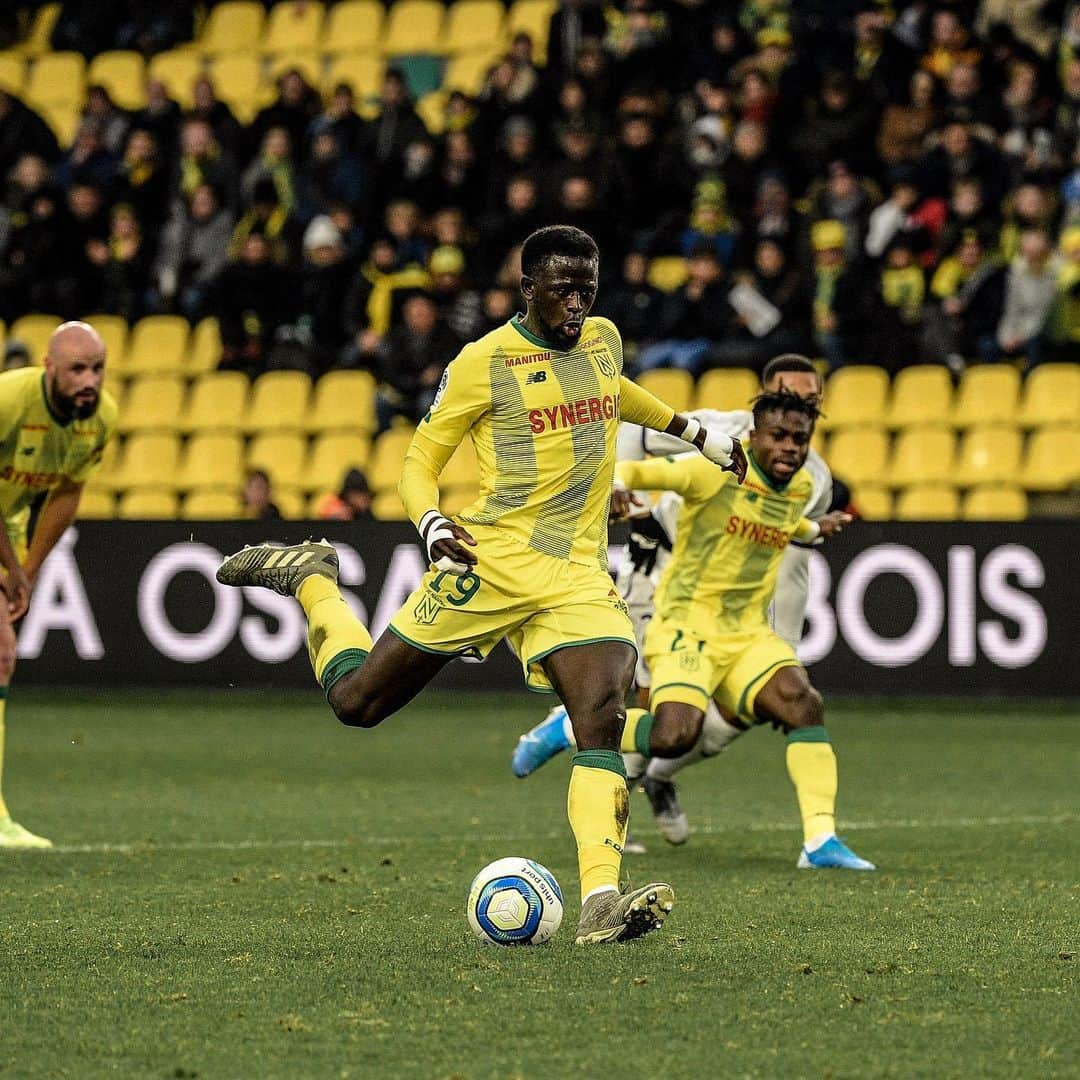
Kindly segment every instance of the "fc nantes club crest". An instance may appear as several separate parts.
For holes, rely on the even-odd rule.
[[[426,589],[413,611],[413,616],[418,625],[432,625],[443,608],[441,598]]]
[[[608,378],[614,379],[619,374],[614,360],[609,350],[604,346],[592,352],[592,356],[596,361],[602,374]]]

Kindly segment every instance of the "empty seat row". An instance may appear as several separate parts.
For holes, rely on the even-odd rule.
[[[857,488],[853,492],[852,502],[861,516],[869,520],[946,521],[958,520],[977,521],[1021,521],[1028,516],[1028,497],[1022,489],[1014,485],[986,485],[973,488],[963,495],[951,484],[917,484],[894,496],[888,489],[869,485]]]

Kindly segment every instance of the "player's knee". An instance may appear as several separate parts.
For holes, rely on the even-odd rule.
[[[654,757],[678,757],[692,749],[696,743],[701,731],[702,716],[700,712],[685,710],[665,710],[662,705],[657,711],[650,739],[650,750]]]
[[[339,721],[346,726],[366,728],[372,728],[376,726],[390,714],[381,706],[377,698],[365,693],[353,691],[339,682],[328,694],[328,701]]]
[[[790,702],[789,713],[790,719],[786,722],[790,728],[800,728],[824,725],[824,703],[821,694],[809,684],[806,684],[793,694]]]
[[[16,661],[16,644],[14,635],[9,632],[0,635],[0,686],[6,686],[10,682],[14,672]]]

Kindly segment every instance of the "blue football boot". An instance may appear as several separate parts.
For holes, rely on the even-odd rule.
[[[567,715],[565,707],[560,705],[551,710],[545,720],[521,736],[512,756],[511,768],[516,777],[525,778],[558,754],[570,748],[571,744],[565,735],[565,722]]]
[[[836,868],[865,871],[877,869],[875,864],[859,857],[835,836],[831,836],[820,846],[810,853],[804,846],[797,861],[797,868],[804,869]]]

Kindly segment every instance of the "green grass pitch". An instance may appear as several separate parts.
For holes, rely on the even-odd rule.
[[[841,769],[841,833],[882,868],[875,875],[795,871],[799,837],[780,735],[754,731],[725,755],[685,773],[684,804],[696,829],[687,847],[672,850],[654,833],[643,797],[635,795],[632,821],[651,850],[624,863],[634,880],[669,879],[679,898],[665,931],[625,948],[575,949],[577,880],[565,812],[566,760],[558,759],[527,782],[512,779],[507,760],[517,734],[543,714],[542,699],[430,695],[374,732],[341,729],[313,693],[58,696],[18,689],[9,703],[6,793],[19,820],[56,840],[57,852],[0,855],[0,1077],[266,1077],[1076,1077],[1080,954],[1080,725],[1074,707],[1041,703],[917,705],[833,703],[829,722]],[[551,946],[514,950],[484,948],[468,932],[462,908],[471,875],[489,860],[513,853],[534,857],[554,871],[568,896],[567,919]]]

